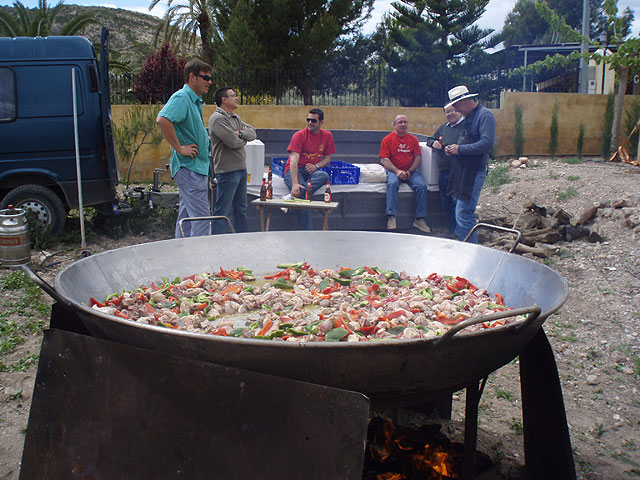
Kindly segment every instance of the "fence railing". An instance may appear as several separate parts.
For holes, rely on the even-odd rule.
[[[214,104],[213,95],[216,89],[223,86],[230,86],[238,93],[240,104],[267,105],[325,105],[348,106],[403,106],[407,107],[442,106],[447,103],[447,90],[460,83],[466,84],[471,91],[478,92],[483,103],[499,108],[500,89],[512,88],[504,72],[497,71],[485,75],[461,78],[454,78],[447,72],[434,72],[431,68],[398,70],[387,66],[361,66],[349,70],[332,68],[326,68],[319,71],[287,71],[280,69],[242,68],[226,71],[214,71],[212,86],[204,101],[208,104]],[[171,95],[183,85],[181,75],[171,71],[164,71],[143,79],[134,74],[110,74],[111,104],[156,103],[165,103]]]

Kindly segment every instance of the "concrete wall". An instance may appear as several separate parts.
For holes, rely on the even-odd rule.
[[[559,138],[558,155],[575,155],[580,123],[584,125],[585,131],[583,155],[599,155],[607,97],[603,95],[591,95],[554,93],[503,92],[501,102],[502,108],[493,110],[497,123],[495,154],[499,156],[513,155],[513,141],[515,117],[514,111],[517,104],[522,105],[525,140],[524,155],[548,155],[549,130],[553,108],[556,101],[559,106]],[[441,108],[361,107],[327,106],[322,108],[325,113],[324,128],[347,130],[378,130],[391,131],[393,117],[400,113],[408,115],[411,132],[429,135],[445,120]],[[304,127],[309,106],[240,106],[237,111],[243,120],[257,128],[299,129]],[[131,175],[133,181],[151,181],[154,169],[169,163],[169,146],[164,142],[156,147],[145,145],[136,158]],[[112,106],[114,123],[118,125],[127,106]],[[126,178],[128,159],[119,159],[122,178]],[[203,114],[206,122],[215,109],[215,106],[206,105]],[[627,105],[633,97],[627,96]],[[168,174],[160,179],[167,180]]]

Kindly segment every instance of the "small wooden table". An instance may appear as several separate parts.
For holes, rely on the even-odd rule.
[[[274,208],[318,210],[325,214],[324,215],[323,230],[328,230],[328,216],[330,212],[334,210],[339,206],[339,202],[309,201],[287,201],[280,199],[271,199],[262,201],[259,198],[252,201],[260,213],[261,231],[269,231],[271,216]],[[267,212],[266,225],[265,223],[264,212],[267,208]]]

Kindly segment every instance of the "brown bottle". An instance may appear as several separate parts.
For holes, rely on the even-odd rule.
[[[270,184],[272,181],[272,168],[270,165],[268,172],[268,183]]]
[[[265,201],[267,198],[267,191],[266,182],[264,178],[263,177],[262,185],[260,191],[260,201]]]
[[[326,188],[324,194],[324,202],[329,203],[331,202],[331,195],[330,182],[327,182]]]
[[[309,181],[307,185],[306,196],[306,200],[312,200],[312,185],[310,181]]]
[[[266,198],[268,199],[272,199],[273,197],[273,188],[272,181],[273,180],[269,179],[266,193]]]

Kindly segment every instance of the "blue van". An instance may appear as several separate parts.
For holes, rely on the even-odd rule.
[[[117,202],[116,188],[119,178],[113,140],[108,77],[108,30],[103,29],[101,46],[100,69],[92,44],[85,37],[36,37],[0,38],[0,208],[5,208],[10,204],[35,213],[40,222],[56,234],[62,230],[68,211],[79,206],[72,86],[72,71],[75,72],[77,125],[83,204],[109,212]]]

